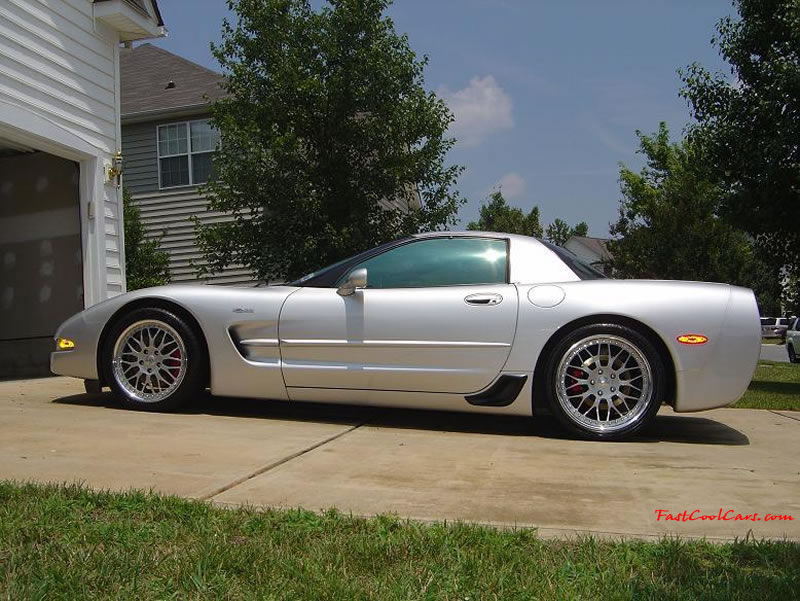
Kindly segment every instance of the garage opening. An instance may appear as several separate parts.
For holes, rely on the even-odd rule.
[[[52,338],[59,324],[68,317],[84,308],[84,301],[79,190],[79,165],[71,161],[0,139],[0,378],[49,375],[49,354],[54,347]]]

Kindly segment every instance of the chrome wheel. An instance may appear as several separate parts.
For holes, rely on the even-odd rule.
[[[112,373],[117,384],[122,388],[135,400],[147,403],[159,402],[169,397],[180,385],[187,371],[187,354],[183,340],[176,330],[166,323],[156,320],[146,320],[133,323],[122,332],[117,339],[112,352]]]
[[[653,383],[650,365],[640,349],[624,338],[608,335],[592,335],[578,341],[568,349],[560,361],[556,374],[556,395],[563,412],[576,424],[593,432],[608,433],[624,429],[641,419],[650,405]]]

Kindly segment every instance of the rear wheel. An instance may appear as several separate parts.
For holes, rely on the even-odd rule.
[[[614,440],[631,436],[646,426],[656,414],[665,396],[667,379],[664,363],[654,346],[647,338],[632,328],[616,324],[592,324],[577,329],[566,336],[557,344],[548,361],[548,396],[552,412],[569,431],[584,438],[599,440]]]
[[[787,346],[787,350],[789,361],[792,363],[800,363],[800,357],[798,357],[792,344],[788,344]]]
[[[177,315],[160,308],[141,308],[133,311],[115,323],[106,338],[102,356],[106,381],[118,398],[128,407],[149,410],[174,410],[192,399],[204,388],[207,377],[207,359],[204,347],[196,332]]]

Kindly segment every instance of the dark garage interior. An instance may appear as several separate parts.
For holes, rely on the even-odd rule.
[[[49,375],[49,354],[53,347],[53,336],[59,324],[69,316],[83,309],[83,279],[79,190],[79,165],[72,161],[0,140],[0,378]]]

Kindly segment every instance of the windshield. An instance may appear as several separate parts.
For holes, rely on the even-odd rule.
[[[333,286],[338,279],[347,271],[349,266],[356,265],[378,254],[391,247],[400,245],[412,239],[410,238],[404,238],[388,242],[353,256],[341,260],[305,275],[298,279],[287,284],[292,286],[326,287]]]
[[[776,324],[776,319],[774,318],[762,317],[761,320],[761,325],[764,326],[772,326]]]
[[[298,279],[290,283],[289,285],[298,286],[313,278],[315,278],[321,275],[330,270],[332,270],[350,261],[352,259],[349,257],[344,259],[313,272],[305,275]]]

